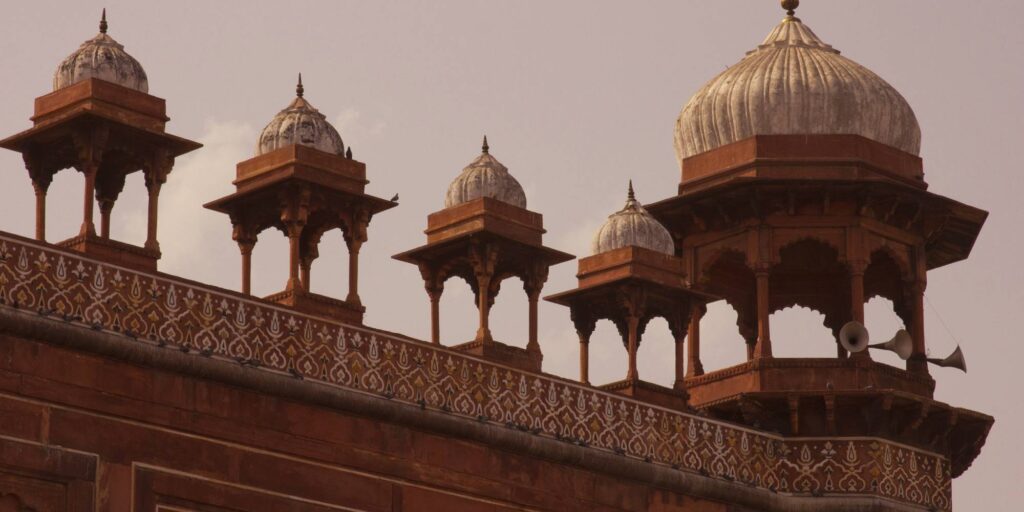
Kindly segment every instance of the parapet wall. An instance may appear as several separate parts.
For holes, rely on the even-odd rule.
[[[0,307],[32,312],[43,320],[101,334],[114,335],[153,352],[174,351],[176,357],[204,358],[298,381],[294,385],[325,386],[338,392],[441,413],[472,423],[504,427],[541,438],[649,464],[680,473],[795,497],[871,497],[926,509],[947,510],[951,507],[949,462],[944,456],[873,438],[786,438],[655,406],[548,375],[507,368],[420,341],[309,316],[239,294],[160,274],[140,272],[87,259],[75,253],[0,233]]]

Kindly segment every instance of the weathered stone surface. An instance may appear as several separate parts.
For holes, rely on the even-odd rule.
[[[632,183],[630,183],[628,197],[625,205],[622,209],[608,217],[608,219],[595,234],[592,244],[592,254],[597,254],[631,246],[643,247],[651,250],[670,255],[674,255],[674,244],[671,236],[667,229],[646,210],[635,198]]]
[[[768,36],[760,46],[748,53],[746,57],[710,81],[692,97],[682,110],[675,131],[676,152],[679,160],[756,135],[811,134],[849,134],[860,135],[913,154],[919,153],[921,135],[919,126],[911,107],[898,91],[870,70],[847,58],[817,37],[798,17],[787,16]]]
[[[527,205],[526,196],[519,182],[509,173],[508,169],[489,153],[489,149],[485,138],[483,150],[480,156],[470,163],[450,185],[445,198],[445,209],[483,197],[489,197],[525,209]]]

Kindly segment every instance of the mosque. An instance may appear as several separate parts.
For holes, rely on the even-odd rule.
[[[576,288],[544,293],[549,268],[575,258],[544,244],[543,214],[529,210],[525,190],[487,145],[450,183],[442,210],[428,214],[425,242],[393,257],[419,269],[429,303],[430,340],[419,340],[364,323],[358,260],[372,219],[399,204],[367,192],[369,171],[297,84],[294,98],[261,131],[253,157],[237,164],[234,192],[204,205],[227,216],[240,251],[239,291],[227,290],[159,272],[159,195],[178,158],[202,145],[167,132],[166,100],[151,95],[143,66],[109,35],[105,12],[98,32],[56,67],[52,91],[36,98],[31,127],[0,142],[0,146],[21,153],[36,197],[34,237],[0,232],[0,511],[585,511],[950,511],[954,481],[978,457],[994,418],[935,400],[930,364],[967,369],[962,353],[929,359],[923,325],[927,271],[967,258],[988,213],[929,191],[919,154],[921,131],[910,104],[893,87],[819,38],[796,14],[798,0],[782,0],[785,16],[759,45],[696,92],[682,108],[674,131],[681,181],[664,199],[637,197],[630,184],[622,209],[611,214],[594,236],[591,254],[579,257]],[[795,304],[819,311],[834,336],[835,358],[774,358],[770,314]],[[563,305],[578,335],[580,363],[578,382],[545,373],[537,326],[540,299]],[[701,323],[708,304],[724,300],[735,309],[747,356],[726,369],[703,371]],[[84,175],[81,229],[69,238],[48,239],[46,193],[55,174],[69,168]],[[282,290],[264,298],[251,294],[251,257],[262,231],[280,229],[289,239],[288,279]],[[526,348],[493,339],[488,320],[504,280],[519,277],[529,303]],[[148,200],[148,237],[140,247],[110,236],[111,215],[126,183],[133,172],[142,172]],[[348,289],[342,300],[311,292],[311,269],[323,234],[338,229],[348,249]],[[440,299],[450,277],[469,283],[478,313],[474,340],[451,345],[440,333]],[[641,380],[635,359],[649,321],[663,317],[673,338],[674,384],[668,387]],[[628,371],[615,383],[590,383],[588,345],[598,320],[610,320],[621,334]],[[907,329],[870,338],[863,325],[865,301],[880,296],[889,300]],[[896,367],[872,359],[879,350],[895,351],[906,364]]]

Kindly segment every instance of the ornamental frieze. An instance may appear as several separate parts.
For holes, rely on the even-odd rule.
[[[439,410],[477,422],[485,422],[714,478],[737,482],[783,494],[804,495],[871,495],[937,510],[951,509],[951,479],[948,459],[940,455],[873,438],[787,438],[653,405],[552,376],[517,370],[433,345],[303,314],[239,294],[170,277],[125,269],[14,237],[0,235],[0,305],[34,312],[50,320],[121,335],[157,350],[176,350],[194,355],[218,359],[297,379],[314,380],[346,392],[367,393],[411,406]]]

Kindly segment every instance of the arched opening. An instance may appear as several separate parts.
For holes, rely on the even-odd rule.
[[[148,193],[143,172],[136,172],[126,176],[124,187],[113,208],[110,218],[110,238],[116,240],[139,246],[144,245],[147,233],[148,217]],[[96,224],[98,234],[100,229],[100,208],[97,203],[94,220]]]
[[[279,229],[269,228],[259,233],[252,255],[252,277],[251,288],[253,296],[264,297],[282,291],[286,288],[289,274],[289,243],[287,238]],[[240,254],[236,251],[234,256],[240,261]]]
[[[349,255],[342,231],[338,229],[333,229],[326,232],[321,236],[317,251],[319,256],[313,262],[310,274],[310,292],[342,300],[346,298],[348,290],[348,267]]]
[[[619,331],[613,322],[609,320],[599,320],[589,342],[589,372],[590,382],[597,386],[619,381],[625,379],[628,368],[628,355]]]
[[[82,211],[83,191],[85,184],[84,175],[72,168],[59,171],[54,175],[46,196],[47,209],[46,214],[46,241],[55,242],[65,240],[79,233],[82,222]]]
[[[738,315],[735,309],[726,301],[718,301],[707,305],[707,311],[700,322],[700,358],[706,373],[719,369],[734,366],[747,360],[746,342],[738,329]]]
[[[835,247],[816,239],[803,239],[787,245],[780,250],[778,263],[771,268],[769,283],[769,310],[775,312],[798,305],[803,311],[796,310],[778,317],[780,326],[770,320],[773,351],[776,355],[797,353],[802,354],[811,353],[820,354],[824,357],[835,357],[837,353],[836,337],[840,328],[851,318],[850,287],[850,274],[847,266],[839,261],[839,253]],[[813,347],[805,343],[806,350],[794,350],[786,345],[793,343],[787,336],[795,336],[821,345]],[[824,325],[825,331],[815,331],[815,326]],[[791,322],[797,325],[786,325]]]
[[[890,300],[891,309],[904,325],[909,325],[911,317],[910,305],[907,294],[906,273],[895,257],[888,250],[877,250],[871,254],[870,262],[865,271],[864,278],[865,298],[880,297]],[[867,325],[870,331],[870,324]]]
[[[675,342],[666,320],[660,317],[655,317],[648,322],[642,336],[637,355],[637,366],[639,375],[642,380],[658,384],[667,387],[672,387],[675,380]]]
[[[439,306],[440,312],[440,339],[442,345],[450,346],[465,343],[475,339],[478,326],[478,314],[475,295],[467,282],[458,277],[450,277],[445,283]],[[425,318],[429,319],[429,309],[424,308],[423,314]]]
[[[709,304],[700,324],[701,335],[700,349],[701,361],[706,372],[737,365],[747,360],[747,344],[755,342],[756,328],[756,281],[754,273],[745,262],[745,257],[741,252],[729,250],[719,254],[701,275],[700,287],[707,292],[726,299]]]
[[[837,353],[835,336],[831,330],[825,326],[825,315],[808,307],[798,306],[792,306],[775,312],[770,316],[771,336],[773,344],[774,357],[825,358],[835,357]]]
[[[508,345],[526,348],[529,334],[528,330],[529,306],[522,280],[517,277],[511,277],[502,281],[500,290],[490,311],[490,326],[494,340]]]
[[[877,296],[870,299],[865,306],[865,325],[869,332],[871,344],[883,343],[891,339],[898,330],[906,328],[903,320],[896,314],[893,302],[886,298]],[[875,349],[870,352],[873,360],[901,368],[906,364],[893,351]]]

